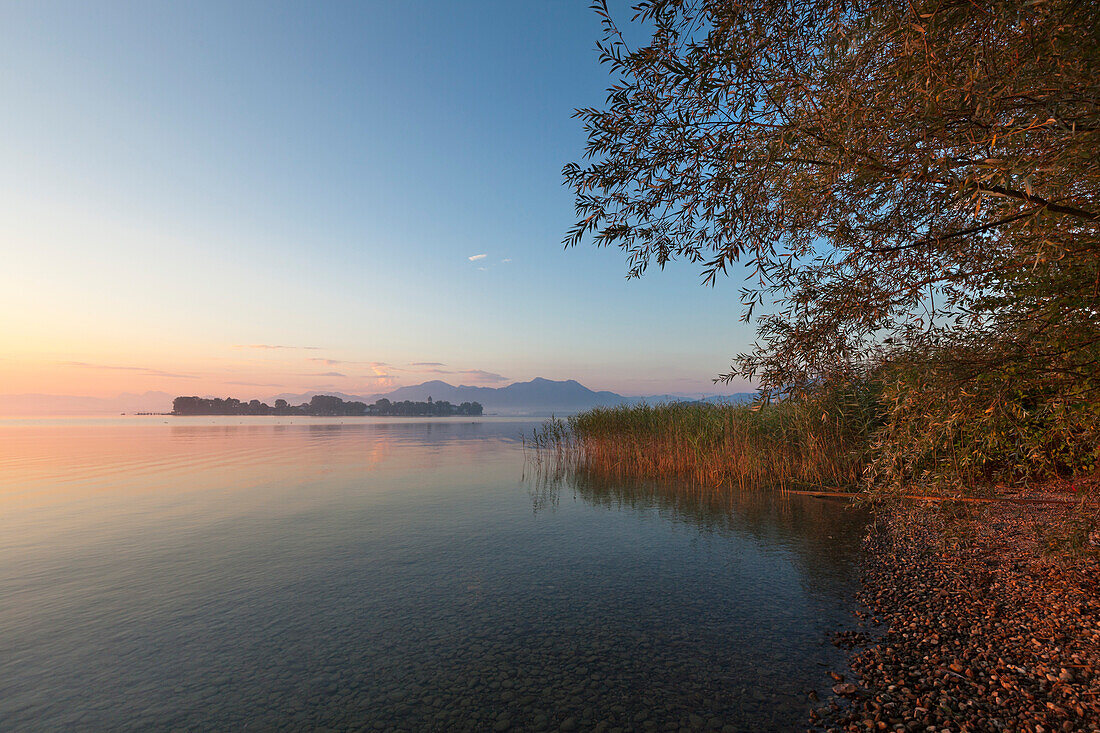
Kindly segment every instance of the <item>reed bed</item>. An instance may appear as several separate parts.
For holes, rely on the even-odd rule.
[[[827,487],[849,490],[858,486],[865,465],[872,410],[863,410],[859,401],[818,399],[780,402],[767,405],[719,405],[700,403],[670,403],[593,409],[568,418],[548,421],[527,443],[540,458],[602,475],[624,477],[681,477],[703,486],[735,486],[741,489]]]

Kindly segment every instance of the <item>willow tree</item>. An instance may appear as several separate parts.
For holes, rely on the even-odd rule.
[[[603,107],[576,110],[589,136],[584,162],[565,166],[564,175],[575,196],[578,221],[564,241],[571,246],[590,238],[598,245],[622,248],[632,277],[679,259],[698,265],[710,285],[736,261],[750,273],[741,291],[745,318],[757,322],[758,343],[721,378],[750,377],[766,388],[792,389],[893,359],[945,363],[957,390],[992,374],[1023,376],[1059,399],[1098,402],[1100,331],[1100,2],[946,0],[909,2],[650,0],[622,26],[604,1],[593,6],[603,21],[600,57],[615,78]]]

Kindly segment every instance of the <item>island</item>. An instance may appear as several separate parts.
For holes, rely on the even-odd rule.
[[[246,402],[233,398],[203,398],[195,396],[178,396],[173,401],[173,415],[182,416],[211,415],[266,416],[316,416],[327,417],[360,416],[397,416],[420,417],[475,416],[483,415],[483,406],[477,402],[465,402],[455,405],[447,401],[433,401],[430,396],[426,402],[401,401],[395,403],[384,397],[369,405],[360,401],[345,401],[339,397],[327,395],[316,395],[307,403],[291,406],[286,400],[277,399],[273,407],[256,399]]]

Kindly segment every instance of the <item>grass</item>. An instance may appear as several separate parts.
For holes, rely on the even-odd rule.
[[[768,405],[717,405],[701,403],[672,403],[592,409],[564,420],[550,420],[528,442],[542,456],[551,456],[556,462],[567,461],[587,471],[606,476],[681,477],[703,485],[731,485],[742,489],[822,487],[853,489],[859,484],[865,462],[872,408],[853,394],[843,397],[833,394],[810,400],[782,401]]]

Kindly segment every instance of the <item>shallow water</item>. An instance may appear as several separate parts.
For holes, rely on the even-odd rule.
[[[100,421],[0,421],[0,729],[274,729],[485,730],[620,727],[628,731],[712,727],[748,731],[804,728],[810,690],[827,688],[827,669],[842,666],[832,634],[853,624],[854,558],[864,519],[833,502],[759,494],[724,497],[683,485],[604,481],[581,475],[549,475],[526,464],[519,436],[534,425],[512,420],[328,420],[253,418],[130,418]]]

